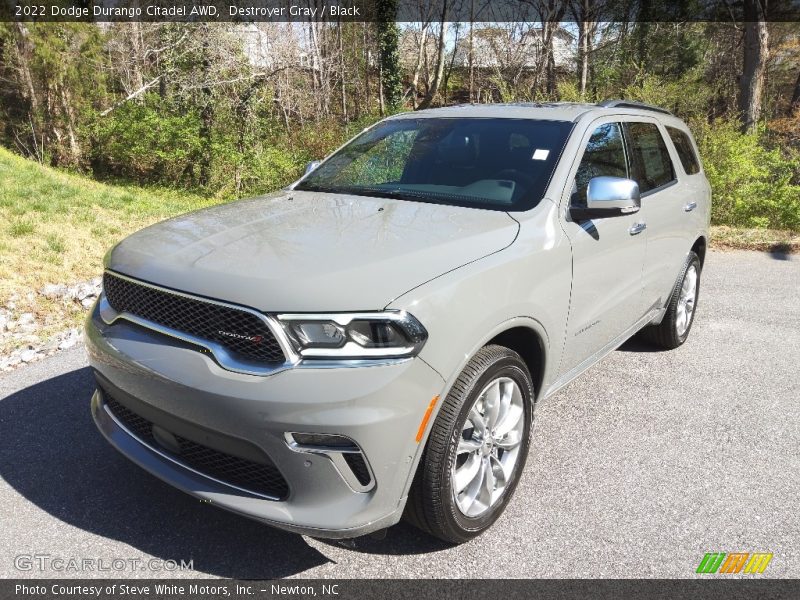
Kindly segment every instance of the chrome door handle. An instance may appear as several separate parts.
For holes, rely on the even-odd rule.
[[[684,211],[686,212],[690,212],[694,210],[697,206],[697,202],[691,201],[684,206]]]
[[[642,222],[632,225],[629,229],[630,236],[631,235],[636,235],[640,233],[646,229],[646,223]]]

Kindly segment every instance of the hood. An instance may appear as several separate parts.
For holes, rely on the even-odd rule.
[[[249,306],[264,311],[316,312],[379,310],[408,290],[453,269],[503,249],[514,241],[520,225],[506,213],[408,201],[296,191],[283,191],[271,195],[212,207],[161,222],[132,235],[113,248],[105,266],[123,274],[178,290]]]

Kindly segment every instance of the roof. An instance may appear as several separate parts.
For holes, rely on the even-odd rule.
[[[590,112],[600,115],[609,114],[632,114],[665,117],[669,115],[668,111],[644,105],[639,106],[620,101],[605,103],[608,106],[586,103],[559,102],[541,103],[507,103],[485,104],[467,104],[402,113],[391,118],[433,118],[437,117],[446,118],[464,117],[471,118],[511,118],[549,120],[574,122],[584,115]]]

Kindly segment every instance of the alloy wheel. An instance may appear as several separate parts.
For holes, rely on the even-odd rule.
[[[525,415],[523,395],[517,383],[509,377],[499,377],[488,383],[478,395],[469,412],[461,431],[451,474],[452,490],[456,505],[465,516],[474,518],[482,515],[496,503],[512,480],[524,431]]]
[[[682,283],[677,306],[675,325],[678,336],[681,337],[686,333],[691,323],[695,306],[697,291],[698,274],[696,265],[692,264],[687,270]]]

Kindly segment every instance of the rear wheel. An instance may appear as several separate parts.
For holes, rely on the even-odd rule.
[[[671,295],[665,314],[660,324],[648,327],[642,330],[641,334],[643,339],[665,349],[673,349],[678,347],[686,341],[692,326],[695,314],[699,292],[701,265],[698,257],[694,252],[690,252],[685,264]]]
[[[499,517],[512,496],[527,458],[534,392],[531,377],[525,364],[516,352],[504,347],[492,345],[482,348],[465,367],[444,402],[434,423],[410,493],[406,516],[417,527],[445,541],[459,544],[472,539],[490,527]]]

